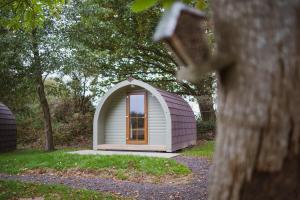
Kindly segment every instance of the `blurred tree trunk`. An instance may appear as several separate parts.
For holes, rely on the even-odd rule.
[[[50,151],[54,150],[53,135],[53,133],[51,121],[51,117],[48,102],[45,93],[44,84],[42,75],[42,71],[41,62],[39,54],[38,43],[37,31],[38,30],[34,29],[31,33],[32,39],[32,49],[34,57],[33,60],[34,58],[32,65],[34,71],[34,75],[36,83],[37,91],[39,99],[39,101],[43,111],[43,115],[44,119],[43,118],[44,123],[45,141],[45,150]]]
[[[216,149],[213,168],[210,177],[209,200],[271,200],[300,199],[300,158],[299,154],[300,118],[300,1],[294,0],[267,0],[263,1],[259,0],[248,1],[236,0],[215,0],[212,7],[213,11],[215,30],[215,35],[219,53],[226,55],[233,60],[235,64],[226,68],[218,73],[218,113]]]
[[[199,108],[201,115],[201,120],[203,121],[207,121],[214,120],[215,118],[215,112],[213,106],[213,101],[212,97],[206,96],[198,96],[196,97]]]

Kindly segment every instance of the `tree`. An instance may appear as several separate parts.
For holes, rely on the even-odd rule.
[[[25,33],[15,32],[9,31],[0,26],[0,46],[6,48],[2,48],[0,52],[0,83],[1,87],[0,94],[0,102],[2,102],[12,109],[15,112],[19,110],[26,102],[31,100],[32,94],[33,93],[30,79],[26,75],[30,70],[23,65],[23,55],[25,55],[28,44],[25,39],[26,37]]]
[[[43,111],[44,125],[46,141],[45,149],[49,151],[54,149],[53,138],[53,134],[51,122],[51,117],[48,102],[45,94],[43,73],[46,72],[47,66],[50,62],[43,62],[43,59],[41,51],[48,53],[52,51],[51,46],[47,52],[47,47],[42,45],[41,41],[43,40],[43,37],[48,37],[49,33],[46,29],[47,17],[56,14],[58,10],[60,1],[48,2],[50,1],[3,1],[0,6],[2,15],[1,16],[1,24],[2,28],[9,30],[13,30],[17,32],[22,32],[26,33],[27,39],[29,42],[29,48],[27,52],[30,56],[24,58],[22,65],[27,62],[29,63],[30,73],[31,76],[34,80],[38,96],[39,101]],[[52,65],[48,70],[52,71],[51,70]],[[44,45],[48,42],[44,43]]]
[[[213,169],[210,176],[209,199],[213,200],[276,199],[300,199],[300,182],[299,178],[300,162],[299,150],[300,138],[300,110],[297,105],[300,100],[300,78],[299,63],[300,57],[299,44],[299,14],[300,2],[291,0],[287,1],[254,1],[244,2],[236,0],[225,1],[215,0],[212,7],[217,48],[214,56],[207,58],[196,67],[187,67],[184,72],[187,80],[194,81],[205,70],[217,70],[218,80],[218,95],[217,138]]]
[[[210,71],[217,69],[218,83],[218,102],[216,151],[214,157],[214,164],[210,174],[209,200],[269,200],[300,199],[300,117],[300,109],[298,105],[300,101],[300,62],[299,22],[300,2],[295,0],[279,1],[268,0],[264,1],[216,0],[212,3],[213,21],[215,28],[216,49],[213,57],[207,58],[195,68],[186,68],[185,77],[190,81],[197,81],[209,62]]]
[[[129,1],[113,1],[109,0],[97,1],[92,0],[81,3],[75,4],[78,15],[74,15],[75,17],[80,15],[70,32],[70,36],[72,40],[73,47],[76,51],[74,53],[77,60],[73,66],[78,66],[77,70],[81,68],[90,69],[84,71],[92,71],[92,69],[98,69],[93,72],[94,76],[98,73],[99,79],[93,83],[99,87],[106,88],[112,85],[130,77],[142,80],[156,86],[176,93],[180,95],[187,95],[195,97],[200,108],[202,119],[207,120],[213,118],[214,113],[212,97],[213,89],[214,75],[205,75],[199,84],[192,84],[188,82],[179,82],[176,78],[176,70],[178,66],[169,51],[160,44],[152,42],[152,36],[162,11],[159,7],[155,7],[142,13],[135,13],[131,11]],[[99,92],[102,89],[98,88]]]
[[[212,6],[215,28],[215,36],[219,52],[232,59],[234,64],[218,72],[219,80],[218,108],[219,108],[217,128],[218,133],[214,160],[215,166],[210,179],[210,200],[239,199],[270,199],[274,200],[285,199],[300,199],[300,181],[299,177],[300,167],[299,145],[300,129],[300,110],[298,105],[300,101],[300,76],[299,63],[300,57],[299,44],[300,2],[291,0],[283,1],[250,1],[244,2],[236,0],[224,1],[216,0]]]

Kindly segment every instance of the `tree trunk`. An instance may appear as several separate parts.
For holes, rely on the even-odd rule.
[[[212,97],[202,96],[198,97],[196,97],[200,112],[202,121],[207,121],[214,120],[215,118],[215,112],[213,106],[213,101]]]
[[[48,102],[45,94],[44,85],[42,74],[40,58],[39,54],[36,30],[32,30],[32,48],[34,57],[33,64],[32,64],[35,74],[35,78],[38,96],[39,97],[39,101],[43,111],[45,139],[45,149],[46,151],[50,151],[54,150],[53,135],[50,112]]]
[[[212,7],[213,11],[216,39],[218,52],[232,58],[235,64],[218,73],[218,90],[217,137],[213,168],[210,175],[209,186],[209,200],[269,200],[300,199],[300,158],[299,154],[300,132],[300,0],[254,0],[250,1],[236,0],[215,0]]]

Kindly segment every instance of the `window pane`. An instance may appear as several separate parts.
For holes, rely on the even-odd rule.
[[[137,128],[138,123],[137,122],[136,118],[130,118],[130,128],[133,129]]]
[[[144,130],[142,129],[138,129],[137,132],[137,139],[140,140],[144,140]]]
[[[144,95],[130,95],[130,113],[131,117],[144,117]]]
[[[130,136],[130,140],[136,140],[137,138],[137,130],[135,129],[131,129],[130,133],[131,131]]]
[[[130,120],[130,128],[133,129],[139,128],[143,129],[144,127],[144,118],[135,117],[131,117]]]
[[[131,129],[130,136],[130,140],[144,140],[144,129]]]
[[[144,118],[138,118],[137,121],[138,121],[137,124],[137,128],[145,129],[144,128]]]

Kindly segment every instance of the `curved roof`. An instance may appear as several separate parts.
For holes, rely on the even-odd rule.
[[[188,143],[191,141],[196,141],[196,132],[197,132],[195,116],[193,111],[189,104],[180,96],[163,90],[157,89],[166,102],[168,106],[171,117],[172,125],[172,151],[186,147],[186,143]]]
[[[196,127],[196,123],[194,114],[191,108],[187,102],[180,96],[154,87],[144,82],[134,79],[130,79],[121,82],[112,87],[101,99],[96,109],[94,117],[93,138],[94,138],[93,143],[94,149],[97,144],[98,139],[98,133],[99,127],[98,121],[101,111],[102,107],[108,98],[110,96],[116,91],[126,86],[135,85],[145,89],[149,92],[154,96],[155,96],[161,105],[165,115],[167,124],[166,123],[168,139],[167,142],[167,147],[168,151],[173,151],[172,143],[176,142],[174,136],[185,135],[191,134],[195,135]],[[186,134],[182,134],[183,128]]]
[[[176,94],[172,93],[159,89],[156,90],[159,92],[166,102],[172,116],[181,116],[192,117],[194,120],[194,113],[192,110],[192,109],[188,103],[180,96]],[[186,119],[189,120],[191,119]]]

